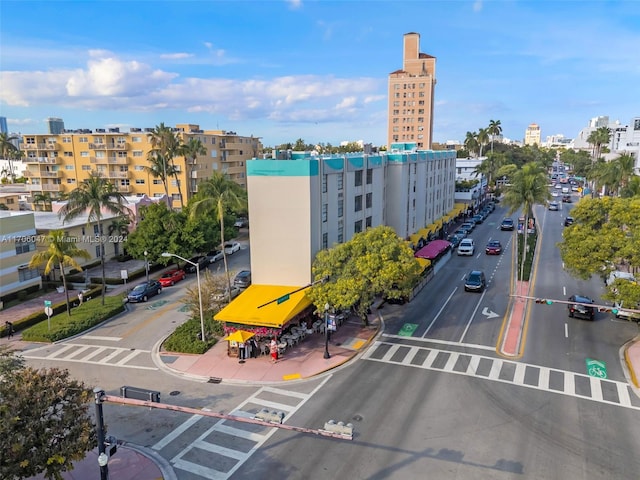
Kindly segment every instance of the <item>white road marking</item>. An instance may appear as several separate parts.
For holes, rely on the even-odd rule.
[[[480,305],[483,300],[486,293],[486,289],[482,293],[480,298],[476,305],[475,309],[473,311],[458,343],[462,343],[466,335],[475,316]]]
[[[116,337],[100,336],[88,335],[84,335],[80,338],[86,339],[97,340],[108,341],[112,341],[116,342],[122,340],[122,337]]]
[[[439,316],[445,308],[450,300],[457,290],[456,286],[443,305],[437,313],[427,328],[425,332],[422,336],[423,339],[428,333],[431,328]]]
[[[454,345],[459,347],[463,347],[475,349],[491,351],[495,351],[495,346],[491,346],[476,344],[463,343],[451,341],[420,337],[410,337],[391,334],[385,334],[380,335],[383,337],[395,339],[410,340],[422,343],[432,343],[444,345]]]
[[[565,337],[568,338],[568,325],[565,321],[564,327],[565,333]]]

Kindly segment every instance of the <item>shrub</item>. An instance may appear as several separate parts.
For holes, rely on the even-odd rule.
[[[521,278],[520,271],[521,273],[522,259],[522,255],[524,247],[524,234],[518,234],[518,243],[517,270],[518,280],[527,281],[530,279],[533,262],[537,240],[537,232],[532,234],[528,234],[527,243],[527,247],[528,249]]]
[[[204,353],[217,343],[217,338],[213,335],[221,335],[222,329],[220,322],[215,321],[211,318],[205,320],[205,333],[207,337],[207,341],[203,342],[199,339],[201,328],[200,319],[191,318],[177,328],[165,341],[163,345],[163,349],[169,352],[199,354]]]

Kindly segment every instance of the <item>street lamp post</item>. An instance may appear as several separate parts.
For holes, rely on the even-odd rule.
[[[328,350],[329,332],[329,310],[330,306],[327,302],[325,305],[325,315],[324,319],[325,327],[325,349],[323,358],[325,359],[329,359],[330,355]]]
[[[144,251],[145,261],[146,278],[147,284],[149,281],[149,266],[148,259],[147,257],[148,253],[146,250]]]
[[[199,305],[201,326],[201,339],[204,343],[205,339],[204,317],[203,313],[202,298],[199,268],[198,264],[175,254],[164,252],[161,257],[175,257],[180,259],[190,264],[195,267],[196,272],[197,276],[197,281],[199,301]]]

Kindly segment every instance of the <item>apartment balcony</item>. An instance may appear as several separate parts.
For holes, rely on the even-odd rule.
[[[127,149],[127,145],[126,142],[116,142],[114,143],[107,143],[106,146],[107,150],[110,150],[123,151]]]
[[[122,165],[128,165],[128,157],[90,157],[90,163],[95,164],[101,164]]]
[[[62,176],[62,172],[60,171],[40,171],[40,177],[45,178],[61,178]]]
[[[26,157],[23,161],[23,163],[30,164],[57,164],[58,162],[58,158],[42,157]]]
[[[60,192],[64,191],[64,186],[61,184],[28,184],[26,186],[28,191],[43,192]]]
[[[105,177],[108,178],[113,178],[122,179],[129,178],[129,172],[112,171],[108,171],[106,172],[102,172]]]
[[[129,193],[132,191],[132,187],[129,185],[117,185],[116,188],[118,192],[123,193]]]

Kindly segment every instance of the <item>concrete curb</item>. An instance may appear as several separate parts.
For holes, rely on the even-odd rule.
[[[637,376],[630,358],[628,353],[628,349],[640,340],[636,336],[636,338],[626,343],[623,347],[623,352],[624,358],[631,382],[636,389],[640,387]]]
[[[129,443],[125,441],[121,447],[135,451],[146,457],[156,465],[160,471],[163,477],[163,480],[179,480],[174,470],[169,461],[150,448],[145,447]]]

